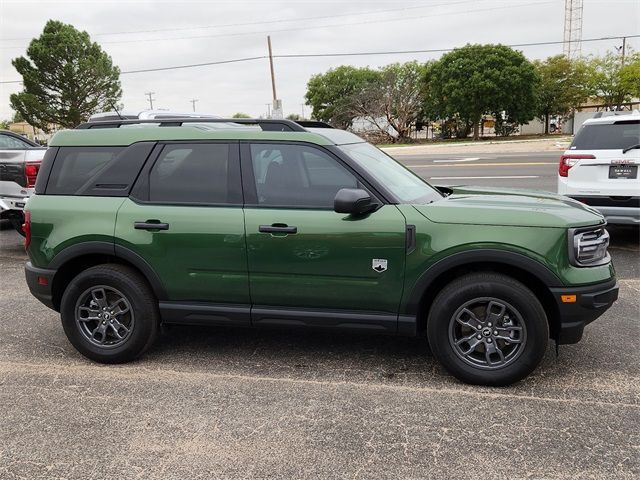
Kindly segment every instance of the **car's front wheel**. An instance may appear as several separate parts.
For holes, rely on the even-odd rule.
[[[139,356],[151,345],[157,335],[159,320],[157,301],[145,280],[134,270],[125,266],[114,264],[106,264],[89,268],[73,278],[65,290],[61,302],[61,317],[64,330],[69,340],[80,353],[93,360],[104,363],[121,363],[129,361]]]
[[[492,386],[505,386],[520,380],[533,371],[541,361],[546,351],[549,335],[548,324],[545,312],[537,297],[522,283],[506,275],[489,272],[468,274],[448,284],[436,297],[430,309],[427,326],[428,341],[432,351],[441,364],[457,378],[467,383]]]

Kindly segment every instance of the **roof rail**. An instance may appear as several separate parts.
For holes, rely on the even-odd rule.
[[[300,120],[295,122],[303,127],[310,128],[334,128],[329,124],[325,122],[321,121],[309,120]]]
[[[160,119],[134,119],[95,121],[83,123],[77,126],[76,129],[120,128],[123,125],[146,124],[158,124],[161,126],[181,126],[186,123],[231,123],[247,125],[256,125],[262,128],[263,131],[282,131],[305,132],[305,128],[299,124],[291,120],[269,119],[243,119],[234,118],[230,119],[216,118],[164,118]]]

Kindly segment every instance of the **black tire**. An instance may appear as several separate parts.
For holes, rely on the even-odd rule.
[[[155,341],[159,327],[159,316],[157,300],[144,278],[136,271],[126,266],[115,264],[104,264],[87,269],[72,279],[64,292],[61,302],[61,317],[64,330],[70,342],[81,354],[90,359],[102,363],[125,363],[138,357]],[[96,291],[105,292],[104,299],[108,303],[107,294],[112,299],[121,295],[124,299],[117,308],[121,311],[128,308],[127,313],[112,315],[110,319],[123,327],[118,331],[113,326],[105,325],[102,333],[90,334],[95,324],[108,324],[107,320],[80,320],[79,309],[99,312],[105,310],[92,300]],[[104,343],[102,346],[98,344],[101,339]],[[87,300],[91,306],[85,307]]]
[[[549,336],[548,322],[544,309],[535,295],[523,283],[503,274],[486,272],[469,274],[450,282],[435,298],[428,315],[427,332],[429,345],[436,359],[454,376],[465,383],[489,386],[506,386],[525,378],[539,365],[546,352]],[[486,315],[490,309],[495,315]],[[472,352],[465,354],[466,349]],[[492,318],[496,326],[492,326]]]

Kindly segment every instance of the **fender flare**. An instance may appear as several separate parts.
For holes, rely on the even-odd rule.
[[[64,249],[57,254],[51,261],[47,267],[48,269],[57,270],[70,261],[81,256],[98,254],[103,255],[107,255],[119,258],[129,263],[139,270],[149,283],[158,300],[166,300],[168,299],[165,287],[159,276],[153,268],[143,257],[126,247],[109,242],[101,241],[89,241],[75,244]]]
[[[450,255],[439,260],[427,269],[418,279],[414,285],[405,305],[403,314],[417,315],[422,297],[433,284],[438,277],[449,270],[466,264],[477,263],[492,263],[515,267],[528,272],[549,288],[554,287],[562,287],[563,283],[558,276],[540,262],[522,254],[505,250],[493,249],[476,249]]]

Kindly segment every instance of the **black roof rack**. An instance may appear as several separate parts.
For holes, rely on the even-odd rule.
[[[181,126],[186,123],[232,123],[246,125],[257,125],[264,131],[279,131],[306,132],[305,128],[298,123],[290,120],[270,119],[243,119],[233,118],[229,119],[217,118],[160,118],[156,119],[133,119],[97,121],[88,122],[80,124],[75,128],[80,129],[118,128],[123,125],[146,124],[158,124],[161,126]]]

